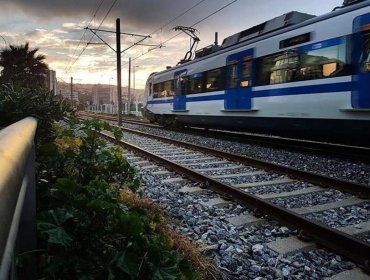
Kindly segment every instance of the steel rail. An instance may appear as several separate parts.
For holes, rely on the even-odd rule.
[[[269,147],[286,148],[297,150],[302,150],[322,155],[336,156],[342,158],[347,159],[351,158],[352,159],[370,162],[370,147],[349,145],[345,144],[321,142],[313,140],[297,139],[286,137],[256,134],[209,129],[210,130],[204,130],[203,128],[193,127],[189,127],[188,132],[196,135],[207,136],[230,141],[235,141],[249,144],[252,142],[261,145],[268,145]]]
[[[161,136],[155,135],[132,129],[116,126],[124,131],[170,143],[173,143],[194,150],[200,151],[230,160],[239,163],[253,166],[257,168],[265,169],[289,176],[301,180],[327,188],[332,188],[355,195],[362,198],[370,199],[370,186],[365,185],[330,177],[311,172],[272,163],[266,161],[260,160],[245,156],[242,156],[206,147],[180,141]]]
[[[225,184],[208,176],[202,174],[183,166],[147,151],[137,146],[124,141],[118,140],[108,134],[100,132],[101,136],[118,145],[125,147],[170,169],[190,179],[200,183],[205,187],[232,197],[232,198],[249,207],[254,207],[283,223],[302,230],[306,236],[310,237],[318,243],[339,253],[346,256],[355,262],[368,267],[370,260],[370,244],[366,243],[347,234],[329,227],[323,223],[311,220],[304,217],[289,210],[273,204],[256,196],[243,191],[230,185]]]
[[[370,199],[370,187],[366,185],[355,183],[310,172],[268,162],[251,158],[246,156],[242,156],[222,151],[177,140],[176,140],[161,136],[149,134],[141,131],[116,126],[124,131],[135,134],[182,146],[194,150],[202,152],[243,164],[253,166],[257,168],[265,169],[269,171],[273,171],[281,174],[288,175],[294,178],[312,183],[327,188],[332,188],[353,194],[362,198]]]
[[[123,122],[131,124],[141,125],[149,127],[159,128],[163,128],[163,126],[157,124],[149,123],[148,121],[144,121],[129,119],[125,118],[127,119],[122,119]],[[89,114],[81,114],[80,112],[80,117],[93,117],[106,120],[115,121],[116,123],[116,117],[110,116],[99,115]]]
[[[198,127],[190,127],[185,127],[185,131],[194,135],[211,137],[224,140],[251,144],[252,141],[255,144],[278,148],[286,148],[314,153],[327,156],[333,156],[345,159],[362,160],[360,161],[370,162],[370,147],[360,146],[356,146],[345,144],[321,142],[313,140],[297,139],[278,136],[269,136],[267,135],[228,131],[211,129],[206,129]],[[128,123],[140,125],[157,128],[163,128],[163,126],[152,124],[144,121],[124,120]],[[108,120],[116,121],[113,117],[101,115],[95,115],[97,117]],[[94,115],[85,114],[85,116],[90,117]],[[176,128],[175,131],[179,131]]]

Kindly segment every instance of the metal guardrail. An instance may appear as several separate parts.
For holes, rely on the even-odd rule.
[[[37,126],[37,121],[33,118],[29,117],[0,130],[0,261],[0,280],[17,279],[15,272],[15,255],[19,253],[32,250],[36,248],[36,230],[35,225],[36,207],[35,184],[35,159],[34,138]]]

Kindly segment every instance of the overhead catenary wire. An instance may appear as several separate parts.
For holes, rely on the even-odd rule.
[[[105,0],[101,0],[99,4],[93,13],[93,15],[91,19],[88,24],[89,27],[91,23],[92,23],[101,7]],[[77,47],[75,49],[71,58],[71,61],[76,54],[78,49],[80,46],[84,37],[85,37],[87,30],[85,30],[78,43]],[[68,68],[69,70],[69,64],[65,67],[64,71],[66,72]]]
[[[201,0],[191,7],[172,19],[168,22],[157,29],[150,34],[146,36],[141,36],[145,38],[144,39],[149,37],[153,34],[167,26],[182,16],[201,4],[208,0]],[[102,22],[96,30],[95,28],[93,33],[94,33],[89,41],[83,49],[80,54],[73,63],[69,69],[73,66],[86,49],[89,44],[91,44],[92,38],[95,36],[99,36],[95,33],[97,33],[97,31],[104,31],[100,29],[101,25],[109,14],[111,10],[117,1],[118,0],[115,0],[108,11]],[[135,46],[140,45],[140,43],[144,40],[142,39],[141,39],[130,46],[123,51],[125,51]],[[104,43],[109,46],[104,40],[103,40]],[[112,31],[106,31],[104,30],[106,32],[114,32]],[[88,29],[90,28],[86,28],[86,30]],[[99,37],[101,40],[103,39]]]
[[[154,34],[155,33],[161,30],[172,23],[173,22],[189,12],[207,0],[201,0],[191,7],[177,16],[172,19],[168,22],[152,32],[149,36]]]
[[[172,19],[171,20],[148,35],[149,36],[153,34],[167,26],[173,22],[177,19],[184,15],[207,0],[201,0],[191,7]],[[239,0],[234,0],[229,3],[223,6],[205,17],[195,23],[190,26],[193,27],[204,21],[223,10],[238,1]],[[182,33],[179,33],[175,35],[164,41],[160,46],[152,48],[138,56],[132,59],[132,61],[136,60],[154,50],[160,48],[162,48],[164,44],[172,40],[181,34]],[[87,47],[95,36],[95,34],[93,34],[90,39],[77,57],[68,69],[67,71],[71,71],[70,70],[82,55],[87,48]],[[108,11],[99,25],[100,26],[96,29],[99,30],[102,25],[114,6],[118,0],[115,0],[110,7]],[[137,43],[133,43],[132,47],[136,45],[137,45]],[[122,65],[128,65],[128,62],[126,62],[126,63]]]
[[[208,0],[202,0],[200,1],[199,1],[195,4],[180,14],[176,16],[168,22],[161,26],[157,29],[152,32],[148,35],[146,36],[142,36],[146,38],[161,30],[176,20],[184,15],[198,6]],[[140,45],[140,43],[144,40],[142,39],[134,43],[122,51],[123,52],[125,52],[127,50],[132,48],[132,47]],[[160,47],[162,47],[162,43],[161,42]],[[154,44],[153,46],[155,46]]]
[[[95,34],[93,34],[90,39],[86,44],[85,46],[82,50],[78,56],[71,65],[67,71],[69,71],[82,55],[87,48],[87,47],[91,42],[95,36]],[[97,29],[98,31],[106,19],[117,2],[119,0],[114,0],[104,17],[100,24],[99,25]]]
[[[206,20],[216,14],[233,4],[239,0],[234,0],[229,3],[223,6],[205,17],[201,19],[195,23],[190,26],[191,27],[193,27]],[[158,47],[156,48],[152,48],[140,55],[131,59],[134,61],[144,56],[150,52],[158,48]],[[162,45],[166,43],[167,43],[182,34],[180,33],[179,33],[175,35],[166,40],[162,43]],[[129,63],[127,62],[123,65],[127,65]]]

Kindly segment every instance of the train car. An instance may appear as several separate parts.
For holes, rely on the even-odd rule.
[[[146,82],[144,107],[146,116],[153,121],[222,129],[324,136],[334,138],[338,137],[359,140],[366,142],[370,134],[370,0],[364,1],[344,1],[348,4],[338,8],[327,14],[318,17],[296,12],[291,12],[235,34],[225,39],[221,46],[214,45],[198,51],[194,59],[163,71],[151,74]]]

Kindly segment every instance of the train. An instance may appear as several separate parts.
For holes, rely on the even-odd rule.
[[[217,43],[196,51],[194,58],[179,63],[162,71],[153,73],[147,79],[144,95],[143,114],[153,122],[187,126],[301,136],[313,136],[361,142],[369,142],[370,130],[370,0],[354,1],[345,0],[343,6],[335,8],[332,12],[319,16],[315,16],[298,12],[290,12],[234,34],[224,39],[221,45]]]

